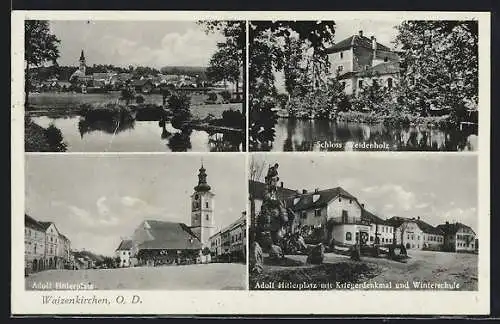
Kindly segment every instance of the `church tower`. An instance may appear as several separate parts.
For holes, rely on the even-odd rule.
[[[214,196],[216,195],[211,192],[211,188],[208,184],[206,179],[207,177],[206,170],[202,163],[198,176],[198,185],[194,187],[194,192],[191,196],[191,228],[193,232],[200,240],[204,248],[205,247],[209,247],[209,238],[213,235],[215,230],[214,219]]]
[[[80,62],[79,66],[79,70],[84,76],[86,72],[86,60],[85,58],[83,49],[82,48],[81,55],[79,61]]]

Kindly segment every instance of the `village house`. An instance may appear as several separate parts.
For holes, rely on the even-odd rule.
[[[149,79],[139,79],[137,80],[131,80],[130,84],[134,89],[136,92],[144,94],[148,94],[152,92],[154,88],[153,82]]]
[[[468,226],[459,222],[453,223],[446,222],[445,224],[438,225],[437,228],[441,230],[444,234],[444,249],[448,251],[457,252],[469,252],[476,251],[476,233]]]
[[[115,252],[116,256],[120,259],[119,263],[119,267],[126,267],[133,266],[133,265],[131,261],[131,255],[133,247],[134,242],[131,240],[122,240],[119,245]]]
[[[34,272],[44,270],[46,265],[45,252],[45,229],[34,219],[26,214],[25,215],[25,269],[30,272]]]
[[[69,267],[71,260],[71,241],[65,235],[61,234],[53,222],[46,222],[38,221],[26,214],[25,215],[25,270],[29,272],[34,272],[49,269],[63,269]]]
[[[415,218],[393,217],[386,221],[396,228],[395,239],[397,244],[403,244],[408,249],[424,249],[441,250],[443,246],[444,240],[443,233],[440,229],[429,224],[420,219],[420,217]]]
[[[327,49],[328,58],[331,65],[331,70],[334,76],[343,84],[346,94],[352,95],[356,95],[364,88],[371,85],[376,82],[380,86],[390,89],[394,87],[399,80],[400,70],[399,62],[400,60],[398,53],[386,46],[377,42],[376,38],[372,36],[369,38],[363,35],[363,30],[356,35],[351,36],[339,42]]]
[[[242,212],[242,215],[236,221],[225,227],[210,237],[210,250],[215,260],[233,262],[244,262],[246,259],[246,212]]]

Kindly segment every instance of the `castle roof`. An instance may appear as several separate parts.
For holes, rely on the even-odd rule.
[[[370,49],[372,48],[372,41],[370,38],[356,34],[345,39],[337,43],[326,50],[327,53],[334,53],[355,47],[362,47]],[[386,51],[391,51],[391,49],[384,45],[377,42],[377,50]]]
[[[322,190],[318,190],[311,192],[299,194],[297,192],[295,197],[289,197],[286,202],[286,206],[290,208],[295,211],[305,210],[309,209],[325,207],[330,201],[337,197],[342,197],[353,200],[357,202],[357,198],[342,188],[340,187],[333,188]],[[320,195],[317,199],[313,199],[315,195]],[[300,199],[294,204],[295,198]]]

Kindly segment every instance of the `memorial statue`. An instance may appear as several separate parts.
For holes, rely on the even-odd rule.
[[[277,187],[279,179],[278,174],[278,169],[279,165],[277,163],[269,167],[268,172],[265,178],[265,183],[266,183],[263,200],[260,213],[257,221],[256,232],[256,240],[265,252],[269,252],[271,257],[283,257],[282,246],[281,248],[283,238],[288,224],[293,221],[294,215],[293,211],[286,208],[283,200],[279,199]]]

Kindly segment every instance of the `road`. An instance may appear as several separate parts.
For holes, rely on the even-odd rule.
[[[441,282],[456,283],[460,286],[459,290],[477,290],[478,286],[478,256],[474,254],[456,253],[441,252],[414,250],[407,250],[410,257],[406,263],[397,262],[382,258],[362,257],[362,262],[378,266],[377,274],[366,282],[403,282],[408,281],[411,283],[415,281],[430,282]],[[350,260],[349,257],[332,253],[326,253],[324,263],[333,264],[343,262],[355,262]],[[305,262],[307,257],[295,255],[286,257],[306,263]]]
[[[26,278],[26,290],[41,290],[33,288],[36,284],[41,285],[48,283],[54,288],[56,282],[66,284],[90,284],[99,290],[112,290],[116,289],[133,290],[240,290],[246,288],[246,265],[230,263],[213,263],[211,264],[202,264],[156,267],[144,267],[109,269],[69,270],[49,270],[33,274]]]

